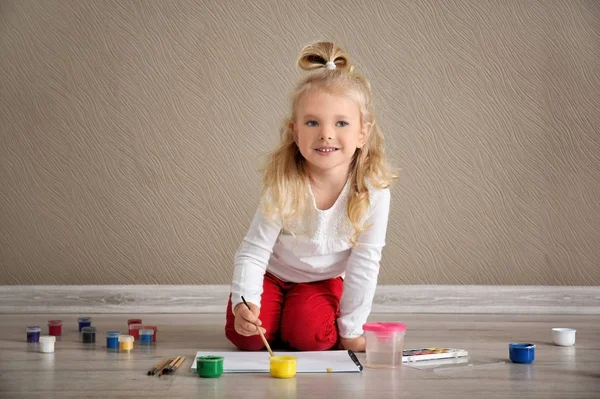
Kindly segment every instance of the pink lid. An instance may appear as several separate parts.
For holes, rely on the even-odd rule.
[[[392,322],[370,322],[364,324],[362,328],[366,331],[381,332],[402,332],[406,331],[407,327],[404,323]]]

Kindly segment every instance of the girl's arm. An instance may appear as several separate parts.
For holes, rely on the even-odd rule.
[[[241,296],[244,296],[247,302],[252,303],[260,307],[261,297],[263,289],[263,281],[269,259],[276,241],[280,233],[281,229],[277,224],[266,219],[259,208],[255,213],[253,220],[249,229],[235,255],[233,278],[231,287],[232,295],[232,310],[242,302]]]
[[[390,189],[372,190],[370,213],[366,223],[372,227],[358,235],[357,246],[353,247],[348,262],[344,282],[344,288],[340,303],[340,316],[337,322],[341,338],[353,339],[363,335],[362,325],[366,322],[370,312],[377,282],[382,251],[385,244],[390,204]]]

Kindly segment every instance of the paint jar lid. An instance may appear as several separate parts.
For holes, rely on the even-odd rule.
[[[525,351],[535,350],[535,344],[529,343],[510,343],[509,345],[509,349],[518,350],[527,350]]]
[[[157,326],[149,325],[144,325],[143,328],[146,329],[151,329],[155,331],[155,332],[158,330]]]
[[[92,318],[90,317],[80,317],[79,319],[78,317],[78,322],[91,322]]]
[[[134,337],[130,335],[121,335],[118,337],[118,341],[121,342],[134,342]]]
[[[56,337],[54,336],[40,336],[40,343],[52,343],[56,342]]]
[[[150,329],[140,329],[139,332],[140,335],[148,335],[152,336],[154,334],[154,330]]]
[[[130,324],[129,326],[129,330],[130,329],[137,330],[135,329],[139,330],[143,328],[143,325],[138,323],[134,324]]]
[[[225,359],[224,358],[223,356],[211,355],[207,355],[203,356],[199,356],[196,361],[199,362],[205,363],[207,362],[212,363],[216,363],[221,362]],[[276,361],[281,360],[281,356],[277,357],[276,355],[275,358],[279,358],[274,360]],[[272,357],[269,359],[273,359],[275,357]]]
[[[576,332],[576,330],[571,328],[552,328],[553,333],[554,332],[561,333],[571,333]]]
[[[136,324],[142,324],[142,319],[128,319],[127,323],[129,324],[127,325]]]
[[[366,331],[381,332],[401,332],[406,331],[407,327],[404,323],[392,322],[370,322],[364,324],[362,328]]]
[[[83,327],[82,330],[83,333],[95,333],[96,331],[96,327],[89,326],[87,327]]]
[[[120,336],[120,332],[116,331],[110,331],[106,332],[106,337],[109,338],[116,338]]]
[[[61,325],[63,324],[62,320],[49,320],[48,323],[49,327],[50,325],[55,326]]]
[[[28,326],[27,328],[27,332],[40,332],[41,330],[39,326]]]

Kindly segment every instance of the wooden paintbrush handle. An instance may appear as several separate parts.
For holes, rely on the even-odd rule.
[[[167,364],[169,363],[171,359],[167,358],[158,363],[149,373],[149,375],[154,375],[160,370]]]
[[[266,339],[259,326],[256,326],[257,329],[261,338],[267,349],[270,355],[270,356],[274,356],[274,355]],[[252,310],[246,301],[242,295],[241,298],[243,302],[250,311]]]
[[[183,356],[174,366],[174,370],[177,370],[182,364],[185,360],[185,356]]]

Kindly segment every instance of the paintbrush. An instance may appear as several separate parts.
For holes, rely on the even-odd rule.
[[[158,376],[159,377],[166,373],[168,369],[171,365],[175,363],[175,361],[179,359],[179,357],[177,357],[169,361],[171,362],[164,365],[160,369]]]
[[[168,374],[172,371],[175,366],[183,356],[178,356],[165,368],[164,372],[165,370],[164,374]]]
[[[274,355],[266,339],[261,330],[258,326],[256,326],[261,338],[267,349],[271,357],[275,356]],[[241,296],[241,298],[243,302],[247,307],[251,312],[251,309],[248,304],[245,300],[243,296]]]
[[[155,375],[156,373],[157,372],[168,363],[169,363],[171,359],[168,358],[163,360],[157,364],[150,370],[148,371],[148,375]]]
[[[185,359],[185,356],[183,356],[178,360],[180,361],[176,362],[174,366],[167,372],[172,373],[173,373],[177,371],[180,366],[181,366]]]

